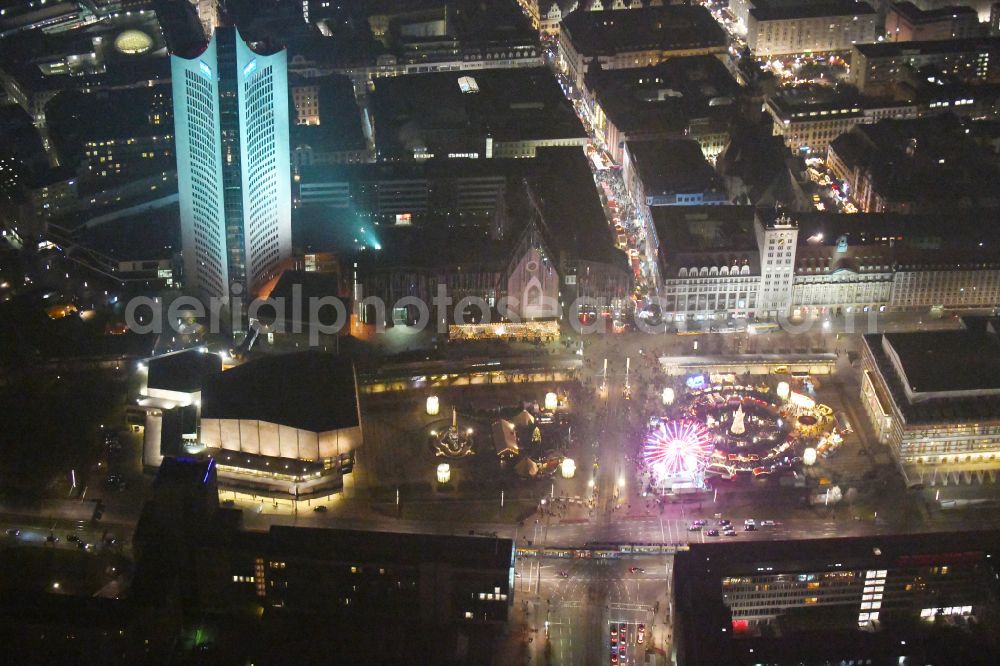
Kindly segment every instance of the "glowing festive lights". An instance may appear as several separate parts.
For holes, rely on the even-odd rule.
[[[704,471],[714,450],[712,434],[705,424],[695,420],[685,419],[662,421],[649,431],[643,451],[644,459],[653,476],[655,481],[663,482],[669,478],[684,477],[695,479]]]

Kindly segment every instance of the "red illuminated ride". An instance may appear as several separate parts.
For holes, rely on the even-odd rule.
[[[704,423],[693,419],[683,418],[682,419],[661,421],[648,432],[643,451],[644,462],[650,471],[654,485],[662,486],[677,480],[696,480],[702,477],[714,450],[714,439],[712,433]]]

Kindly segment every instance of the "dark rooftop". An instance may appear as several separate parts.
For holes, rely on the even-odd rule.
[[[203,352],[198,349],[188,349],[151,358],[147,361],[148,371],[147,388],[186,393],[200,391],[206,379],[222,371],[222,361],[218,354]]]
[[[530,165],[526,179],[542,215],[550,246],[555,251],[560,251],[567,260],[586,260],[616,265],[627,271],[627,260],[624,253],[617,249],[601,203],[585,153],[580,147],[546,147],[539,150],[536,158]]]
[[[293,122],[290,129],[292,147],[305,144],[316,150],[343,151],[364,149],[367,145],[361,122],[361,113],[355,99],[353,85],[348,76],[335,74],[327,76],[312,78],[301,78],[290,75],[290,86],[319,86],[319,125],[298,125]],[[292,95],[290,91],[288,102],[292,103]]]
[[[755,209],[751,206],[654,206],[651,210],[656,231],[661,245],[669,251],[748,251],[757,249],[754,221]]]
[[[748,268],[750,275],[759,275],[759,256],[754,228],[754,208],[750,206],[655,206],[650,208],[658,239],[662,248],[660,259],[664,277],[676,278],[680,268],[708,266]]]
[[[919,24],[954,18],[961,15],[973,18],[978,22],[978,12],[970,6],[956,5],[947,6],[924,10],[921,9],[911,2],[906,1],[893,3],[891,9],[912,23]]]
[[[513,565],[513,543],[510,539],[462,536],[454,536],[280,526],[272,526],[267,538],[273,553],[289,553],[299,557],[312,556],[326,560],[371,563],[398,563],[406,565],[417,565],[427,563],[447,563],[458,568],[489,569],[507,569]]]
[[[991,154],[966,136],[964,129],[954,116],[947,115],[908,120],[884,120],[871,125],[860,125],[833,140],[830,148],[851,168],[860,168],[870,172],[873,189],[891,204],[914,202],[922,211],[951,210],[957,206],[995,207],[1000,201],[996,196],[1000,189],[1000,172]]]
[[[545,68],[514,68],[420,74],[376,79],[371,99],[379,158],[411,158],[416,148],[425,148],[439,157],[447,157],[449,153],[475,152],[484,155],[487,135],[498,141],[556,139],[582,139],[586,137],[583,127],[551,72]],[[462,92],[459,79],[472,79],[479,92]]]
[[[563,21],[564,39],[569,39],[577,52],[587,58],[643,50],[680,50],[698,48],[712,48],[722,52],[727,42],[725,33],[706,8],[699,5],[666,5],[659,7],[646,7],[642,9],[603,11],[575,11]]]
[[[202,397],[202,418],[259,420],[315,432],[322,432],[359,426],[359,415],[354,370],[351,360],[314,350],[288,354],[263,356],[217,375],[206,382]]]
[[[952,331],[889,335],[908,335],[929,336],[922,340],[890,342],[895,350],[897,342],[904,353],[901,360],[908,372],[911,367],[916,376],[910,380],[918,391],[943,390],[964,390],[956,387],[996,384],[996,377],[1000,377],[1000,356],[995,335],[992,342],[976,341],[974,332],[967,338]],[[931,397],[911,402],[902,381],[882,345],[883,334],[868,334],[864,336],[865,346],[871,353],[878,371],[885,381],[891,398],[901,413],[907,425],[930,423],[963,423],[973,419],[995,420],[1000,412],[1000,395],[994,392],[978,396],[963,396],[939,398]],[[967,344],[974,349],[983,349],[993,355],[984,357],[970,357],[962,352],[961,346]],[[954,378],[967,372],[973,375],[971,379]],[[992,378],[978,369],[980,365],[992,374]]]
[[[593,93],[608,119],[622,132],[629,136],[635,133],[657,133],[672,132],[683,133],[691,119],[700,118],[726,120],[735,108],[735,100],[739,93],[739,86],[721,61],[712,55],[671,58],[654,66],[636,68],[607,70],[591,68],[587,74],[586,85]]]
[[[852,0],[826,0],[821,2],[811,3],[807,2],[785,3],[757,3],[749,10],[749,14],[759,21],[779,20],[801,18],[814,18],[828,16],[861,15],[875,14],[875,10],[867,2],[856,2]]]
[[[1000,391],[1000,341],[995,332],[962,330],[896,333],[887,333],[883,336],[898,357],[912,393],[964,392],[969,391]]]
[[[684,193],[725,192],[723,187],[714,169],[707,161],[698,142],[690,139],[665,139],[650,141],[627,141],[627,148],[633,159],[647,197],[651,197]]]
[[[738,541],[691,545],[689,550],[676,554],[673,575],[677,613],[675,640],[681,663],[697,666],[749,666],[760,663],[800,664],[847,663],[896,664],[903,644],[914,663],[994,664],[998,646],[989,636],[996,635],[995,621],[997,560],[1000,555],[1000,531],[970,531],[784,541]],[[910,613],[920,612],[897,604],[884,604],[881,622],[869,632],[857,628],[858,606],[827,597],[813,607],[792,603],[758,635],[739,632],[723,586],[725,578],[738,577],[852,573],[887,570],[890,575],[943,564],[965,573],[964,584],[954,590],[976,606],[977,618],[986,626],[965,631],[942,628],[940,623],[922,623]]]
[[[1000,36],[989,37],[928,41],[887,42],[864,44],[858,44],[853,47],[866,57],[873,58],[894,57],[908,55],[963,52],[982,50],[988,50],[993,53],[1000,48]]]

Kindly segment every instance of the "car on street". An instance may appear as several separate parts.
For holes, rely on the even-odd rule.
[[[629,572],[632,573],[643,573],[646,571],[642,568],[636,567],[632,566],[634,567],[630,567]]]
[[[756,525],[750,524],[744,526],[744,531],[756,531],[757,529]]]
[[[708,523],[708,521],[704,519],[697,519],[692,522],[692,524],[700,526],[706,526]]]
[[[313,508],[315,513],[326,513],[328,509],[326,505],[319,505]]]
[[[616,625],[612,625],[610,629],[610,636],[611,644],[616,645],[618,641],[618,630]]]
[[[754,519],[750,518],[744,521],[744,526],[756,525],[756,521]]]
[[[771,520],[762,520],[761,522],[761,526],[774,526],[776,525],[775,521]]]
[[[80,542],[81,540],[79,536],[74,534],[70,534],[66,536],[67,540],[67,541],[74,542]]]
[[[644,643],[645,637],[645,625],[640,623],[637,627],[637,632],[636,643],[640,644]]]
[[[737,534],[738,533],[734,530],[736,529],[729,528],[724,531],[724,535],[727,536],[736,536]]]
[[[570,574],[566,571],[559,571],[557,575],[561,578],[568,578]]]
[[[52,534],[51,534],[46,537],[46,542],[49,543],[57,543],[59,540],[59,538]]]
[[[718,537],[720,532],[716,529],[711,529],[706,532],[706,536],[713,537]]]
[[[20,534],[20,530],[15,528],[10,528],[6,530],[6,535],[12,537],[18,537]]]
[[[718,525],[723,527],[731,525],[731,521],[728,519],[721,519],[718,521]]]
[[[697,524],[693,523],[689,525],[688,530],[689,531],[699,531],[701,530],[701,526]]]

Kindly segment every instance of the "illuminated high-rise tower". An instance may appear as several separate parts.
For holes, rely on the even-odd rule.
[[[185,286],[203,297],[252,296],[277,275],[283,262],[291,255],[291,212],[287,52],[247,44],[234,26],[220,26],[205,47],[192,55],[171,56],[177,162]]]

